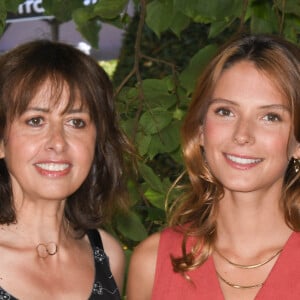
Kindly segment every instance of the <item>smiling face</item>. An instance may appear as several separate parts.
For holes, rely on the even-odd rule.
[[[251,62],[242,61],[225,70],[217,82],[211,98],[201,131],[201,144],[204,148],[206,160],[213,174],[223,185],[226,190],[245,192],[261,189],[267,189],[273,186],[281,189],[289,158],[293,156],[299,157],[299,147],[292,133],[292,118],[290,110],[283,96],[269,79],[261,72],[257,70]]]
[[[68,102],[69,96],[68,90],[65,85],[59,100],[55,104],[50,101],[50,83],[46,82],[29,104],[25,112],[15,118],[9,125],[5,134],[5,139],[1,146],[1,153],[4,158],[11,178],[14,197],[15,201],[42,199],[49,199],[62,200],[76,191],[85,179],[91,167],[94,156],[96,137],[96,131],[94,123],[91,119],[88,111],[82,106],[80,101],[75,101],[74,106],[64,112]]]

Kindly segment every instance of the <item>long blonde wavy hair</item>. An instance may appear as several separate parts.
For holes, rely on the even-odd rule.
[[[183,155],[189,179],[188,190],[174,203],[169,220],[169,225],[183,232],[182,253],[181,257],[171,257],[174,271],[184,274],[188,271],[196,268],[203,264],[212,252],[217,233],[216,223],[218,211],[218,201],[222,198],[224,193],[222,185],[211,173],[205,161],[200,143],[200,129],[207,111],[209,99],[219,78],[224,70],[241,61],[251,61],[259,71],[264,72],[274,83],[287,100],[292,114],[293,126],[290,133],[295,135],[297,141],[300,142],[300,51],[298,47],[278,36],[262,35],[243,35],[232,40],[220,49],[218,53],[207,66],[199,79],[182,128],[182,143]],[[299,163],[293,160],[289,163],[286,173],[281,198],[281,207],[284,213],[285,219],[289,227],[296,231],[300,231],[300,172],[296,172],[295,163]],[[195,241],[191,249],[187,249],[187,240],[193,236]]]

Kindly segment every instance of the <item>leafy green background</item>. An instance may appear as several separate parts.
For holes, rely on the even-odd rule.
[[[73,20],[82,36],[87,39],[94,48],[98,48],[101,24],[108,23],[124,29],[126,33],[118,62],[114,61],[112,78],[115,88],[116,98],[122,127],[135,144],[141,158],[138,164],[138,177],[128,179],[131,205],[130,213],[126,215],[118,215],[108,228],[122,243],[128,259],[134,247],[150,234],[161,229],[166,224],[165,203],[167,195],[170,202],[177,196],[177,192],[168,193],[173,182],[184,170],[181,155],[179,130],[192,94],[197,77],[218,47],[232,35],[242,31],[257,33],[271,33],[281,35],[299,45],[300,21],[300,1],[290,0],[146,0],[134,1],[135,13],[131,18],[127,12],[129,0],[102,0],[93,5],[85,7],[82,0],[42,0],[47,15],[54,15],[59,23]],[[1,0],[0,5],[0,32],[5,31],[6,12],[16,12],[20,0]],[[105,66],[111,68],[109,64]]]

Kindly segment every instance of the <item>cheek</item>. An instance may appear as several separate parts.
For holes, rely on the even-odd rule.
[[[289,149],[291,146],[289,142],[288,134],[286,134],[278,132],[277,134],[273,132],[271,133],[267,132],[262,132],[261,134],[256,136],[256,141],[260,143],[263,147],[263,148],[268,149],[268,150],[273,152],[275,156],[276,155],[282,154],[285,153],[288,157]]]
[[[94,158],[95,152],[95,145],[96,141],[95,138],[89,138],[91,139],[87,139],[83,142],[84,141],[78,141],[77,145],[73,145],[74,151],[77,151],[78,159],[80,159],[84,163],[88,165],[91,164]]]
[[[95,152],[95,147],[97,140],[97,135],[95,127],[93,127],[83,135],[79,137],[77,137],[76,142],[77,145],[74,145],[74,147],[80,149],[80,152],[85,153],[85,156],[90,159],[92,157],[93,160]]]
[[[221,125],[216,122],[209,119],[207,119],[204,124],[201,131],[201,135],[200,139],[202,147],[203,146],[207,146],[211,144],[217,143],[222,140],[229,135],[231,131],[229,127],[225,126],[224,125],[224,124]]]

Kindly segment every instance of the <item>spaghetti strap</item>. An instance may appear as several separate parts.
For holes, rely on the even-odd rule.
[[[90,229],[92,230],[88,230],[87,233],[90,243],[94,249],[94,247],[97,247],[101,249],[104,250],[102,241],[101,236],[98,230],[96,229]]]

